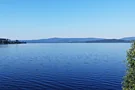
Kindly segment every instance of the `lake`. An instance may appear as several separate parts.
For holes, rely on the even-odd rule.
[[[130,48],[130,44],[128,43],[73,43],[55,43],[51,44],[47,43],[49,44],[31,44],[9,45],[0,45],[0,90],[121,90],[122,84],[121,84],[123,77],[125,74],[126,66],[124,61],[126,60],[126,51]]]

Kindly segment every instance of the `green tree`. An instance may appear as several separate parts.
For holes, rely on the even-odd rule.
[[[131,48],[128,50],[127,55],[127,63],[126,61],[127,65],[127,70],[125,78],[124,76],[123,86],[123,90],[135,90],[135,42],[133,42]]]

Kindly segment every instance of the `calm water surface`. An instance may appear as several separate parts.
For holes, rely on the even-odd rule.
[[[101,44],[37,44],[15,45],[0,45],[0,90],[121,90],[121,86],[122,78],[125,73],[125,65],[124,61],[126,58],[126,51],[130,48],[130,44],[105,44],[99,43]]]

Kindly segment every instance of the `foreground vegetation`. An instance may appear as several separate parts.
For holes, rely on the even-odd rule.
[[[127,70],[125,78],[124,76],[123,86],[123,90],[135,90],[135,42],[133,42],[131,47],[127,53]]]

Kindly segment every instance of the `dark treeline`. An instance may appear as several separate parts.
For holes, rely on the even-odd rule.
[[[27,43],[25,42],[21,42],[18,40],[12,40],[8,39],[0,38],[0,44],[16,44]]]

